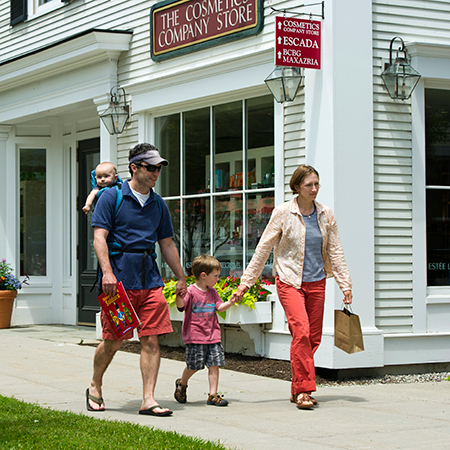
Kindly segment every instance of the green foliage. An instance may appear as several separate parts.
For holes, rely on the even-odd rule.
[[[265,301],[271,292],[264,288],[263,285],[270,285],[270,282],[258,279],[256,282],[243,297],[239,304],[244,305],[252,309],[255,309],[255,302],[260,301]],[[221,277],[214,287],[218,293],[223,302],[227,302],[240,284],[240,278],[233,276],[234,277],[227,276],[229,277]],[[175,305],[175,292],[177,283],[177,279],[172,279],[168,280],[165,280],[165,285],[162,292],[171,308]],[[190,276],[186,278],[187,287],[195,282],[195,276]],[[226,311],[216,313],[225,320],[226,317]]]
[[[92,449],[107,450],[119,448],[138,450],[215,450],[226,450],[221,444],[185,436],[177,433],[158,430],[153,428],[125,422],[100,420],[80,414],[65,412],[42,408],[35,404],[24,403],[18,400],[0,396],[0,449],[16,450],[20,449],[33,450],[43,449],[50,450],[67,450]]]

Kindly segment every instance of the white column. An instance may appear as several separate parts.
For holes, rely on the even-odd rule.
[[[107,161],[113,163],[117,168],[117,135],[110,135],[102,120],[101,120],[99,116],[100,125],[100,162]],[[110,96],[110,92],[106,92],[101,96],[93,99],[95,105],[97,105],[97,114],[99,115],[103,112],[109,107],[111,98]],[[110,88],[118,82],[112,79]],[[112,60],[111,67],[114,66],[113,62]],[[113,76],[116,78],[116,75]]]
[[[0,241],[0,252],[1,258],[5,258],[10,262],[12,262],[12,257],[15,256],[14,248],[6,247],[14,242],[7,233],[8,229],[7,223],[8,217],[8,199],[15,199],[15,185],[8,185],[7,168],[7,141],[12,128],[11,126],[6,126],[0,125],[0,193],[4,194],[0,196],[0,234],[3,238]]]
[[[317,169],[320,175],[321,191],[317,200],[331,207],[335,213],[347,262],[353,282],[354,310],[360,317],[365,337],[366,352],[349,355],[334,347],[334,310],[342,305],[343,296],[334,280],[328,283],[324,322],[324,337],[316,357],[316,365],[330,368],[376,366],[383,365],[383,337],[375,327],[374,272],[373,117],[372,50],[372,2],[357,0],[326,0],[325,5],[325,18],[322,22],[321,57],[321,70],[306,69],[305,77],[306,161]]]
[[[113,163],[117,168],[117,135],[110,135],[102,120],[99,117],[100,125],[100,162],[107,161]],[[107,109],[109,105],[109,94],[108,96],[108,103],[98,103],[98,99],[94,99],[94,101],[97,105],[97,111],[98,115]]]

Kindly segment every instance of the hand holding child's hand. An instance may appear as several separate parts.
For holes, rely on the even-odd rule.
[[[184,308],[184,304],[183,299],[185,295],[178,293],[177,293],[175,297],[175,304],[177,307],[178,308]]]

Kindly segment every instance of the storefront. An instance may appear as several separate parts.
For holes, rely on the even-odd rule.
[[[301,162],[313,165],[320,172],[321,190],[318,200],[334,209],[354,286],[354,311],[361,315],[366,351],[348,356],[333,346],[333,311],[341,305],[342,296],[333,280],[328,282],[323,342],[315,358],[318,366],[336,368],[450,362],[450,264],[448,248],[448,176],[450,84],[449,9],[440,2],[407,2],[328,0],[297,11],[295,2],[264,4],[258,1],[202,2],[124,2],[104,8],[93,1],[82,10],[78,0],[64,4],[51,0],[44,10],[39,6],[0,30],[1,53],[0,66],[0,184],[8,195],[0,197],[0,257],[9,260],[18,272],[31,275],[30,285],[19,293],[13,316],[13,325],[40,323],[93,323],[97,306],[90,290],[96,266],[89,220],[80,210],[89,186],[89,172],[100,159],[115,162],[123,179],[128,177],[128,150],[139,142],[154,142],[171,164],[162,171],[157,189],[170,207],[176,242],[187,274],[193,257],[202,252],[213,253],[223,264],[223,275],[240,275],[251,257],[273,207],[292,198],[288,179]],[[294,10],[321,24],[320,69],[305,69],[301,88],[293,102],[276,103],[263,81],[274,69],[275,17],[292,14]],[[403,101],[390,98],[380,76],[389,60],[389,44],[397,34],[404,39],[411,65],[422,75],[410,99]],[[289,333],[277,300],[272,303],[272,323],[247,325],[256,352],[279,358],[289,358]],[[118,84],[125,89],[131,115],[123,134],[110,136],[98,117],[108,106],[110,89]],[[230,346],[237,349],[237,338],[230,329]],[[53,23],[64,24],[55,40]],[[269,258],[263,275],[270,277],[272,266]],[[159,259],[163,277],[172,275]],[[23,36],[27,36],[27,52],[23,51]],[[291,7],[291,12],[273,12]]]

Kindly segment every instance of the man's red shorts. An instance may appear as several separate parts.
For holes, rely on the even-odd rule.
[[[169,333],[173,331],[171,323],[167,301],[162,293],[162,287],[142,290],[128,290],[126,291],[130,301],[134,308],[142,324],[137,328],[139,339],[143,336],[157,335],[161,335]],[[102,309],[101,318],[103,333],[103,339],[110,340],[118,340],[113,328]],[[134,333],[131,331],[119,339],[122,340],[131,339]]]

